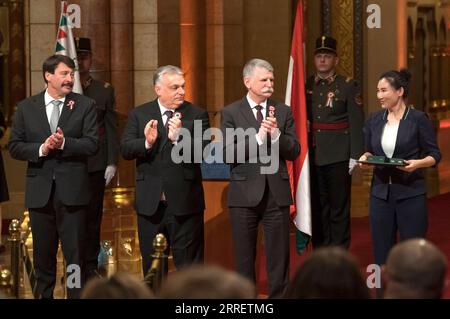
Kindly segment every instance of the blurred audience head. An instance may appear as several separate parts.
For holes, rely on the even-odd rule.
[[[95,278],[88,282],[84,288],[81,295],[81,299],[150,299],[155,298],[153,294],[143,281],[140,280],[136,277],[130,274],[124,273],[116,273],[108,278]]]
[[[232,271],[227,270],[219,266],[211,265],[195,265],[182,269],[175,273],[169,275],[167,279],[163,284],[158,297],[169,299],[251,299],[256,298],[256,289],[253,283],[246,278]]]
[[[357,260],[345,250],[339,247],[327,247],[317,249],[310,254],[301,265],[289,287],[285,297],[291,299],[369,299],[369,294],[365,280],[360,272]]]
[[[393,298],[400,299],[438,299],[442,297],[447,269],[447,261],[445,255],[432,243],[424,239],[411,239],[399,243],[393,247],[388,256],[387,262],[383,273],[385,282],[384,298],[389,299]]]

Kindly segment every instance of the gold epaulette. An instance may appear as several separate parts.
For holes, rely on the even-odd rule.
[[[346,80],[347,83],[351,81],[353,78],[351,77],[347,77]]]
[[[104,83],[104,88],[109,88],[107,87],[111,86],[111,84],[107,82]]]

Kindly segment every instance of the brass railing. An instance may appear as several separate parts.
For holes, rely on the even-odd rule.
[[[31,227],[29,227],[29,219],[28,212],[25,212],[22,222],[17,219],[12,220],[9,226],[9,235],[8,240],[11,244],[11,293],[15,298],[19,298],[20,286],[23,279],[21,274],[23,268],[28,277],[34,298],[37,298],[36,285],[36,281],[33,264],[27,248],[27,241],[31,234]]]
[[[153,242],[154,253],[152,256],[153,258],[151,266],[148,272],[145,276],[144,281],[154,293],[158,292],[160,288],[163,281],[167,274],[168,264],[168,257],[165,253],[167,246],[167,240],[163,234],[157,234]]]
[[[12,294],[11,271],[5,268],[0,271],[0,299],[7,298],[8,298],[13,295]]]
[[[13,219],[9,226],[9,235],[8,240],[11,246],[11,265],[12,287],[12,293],[15,298],[19,298],[20,276],[20,252],[21,242],[20,223],[18,219]]]
[[[13,219],[9,226],[9,235],[8,240],[11,246],[11,271],[2,271],[0,275],[0,290],[4,291],[4,295],[7,290],[8,295],[16,298],[20,298],[20,289],[21,285],[24,281],[24,272],[28,278],[34,298],[39,298],[36,289],[36,278],[33,264],[28,247],[32,245],[32,241],[31,234],[32,230],[29,224],[28,212],[26,212],[21,223],[18,219]],[[159,291],[160,287],[166,276],[168,271],[168,257],[165,253],[168,245],[164,234],[158,234],[153,241],[153,246],[154,252],[151,266],[143,281],[148,285],[151,290],[155,292]]]

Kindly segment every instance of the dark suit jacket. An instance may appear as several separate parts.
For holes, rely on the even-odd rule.
[[[19,102],[12,128],[9,143],[9,151],[12,157],[18,160],[28,161],[26,184],[25,202],[26,208],[40,208],[46,205],[49,199],[54,178],[58,195],[65,205],[88,205],[90,198],[90,194],[87,167],[87,157],[92,155],[96,152],[98,145],[98,139],[94,101],[76,93],[67,94],[62,110],[58,125],[64,132],[65,141],[64,150],[54,150],[44,157],[39,157],[39,148],[51,134],[50,128],[45,108],[44,91],[36,95]],[[68,101],[74,101],[72,110],[68,105]]]
[[[163,191],[168,204],[168,209],[176,215],[183,215],[197,213],[203,213],[205,206],[200,163],[174,163],[171,157],[171,152],[173,145],[167,138],[157,99],[137,107],[129,112],[127,125],[122,138],[121,147],[122,156],[128,160],[136,159],[136,188],[135,203],[136,209],[139,214],[150,216],[156,212],[161,196]],[[202,132],[209,128],[209,119],[206,111],[186,101],[176,110],[182,114],[182,127],[190,130],[193,146],[194,120],[200,120],[202,125]],[[158,137],[156,142],[148,151],[145,147],[145,140],[144,129],[147,123],[153,119],[158,120]]]
[[[113,87],[108,83],[102,82],[92,79],[87,87],[83,89],[83,94],[91,98],[95,101],[97,112],[97,121],[99,132],[99,147],[97,153],[88,159],[88,168],[89,172],[92,172],[104,170],[109,165],[117,165],[119,152],[119,145],[117,129],[117,118],[115,108],[115,97]]]
[[[233,103],[227,106],[222,110],[221,117],[221,128],[224,139],[224,155],[226,163],[231,164],[230,185],[228,196],[228,205],[231,207],[255,207],[261,200],[265,191],[266,177],[271,191],[280,207],[292,204],[292,197],[290,187],[289,176],[286,165],[286,160],[294,160],[300,153],[300,147],[295,129],[295,125],[290,108],[284,104],[269,99],[266,106],[275,106],[275,115],[278,127],[281,133],[278,143],[279,149],[279,166],[278,171],[274,174],[261,175],[260,167],[269,165],[260,162],[260,147],[256,146],[258,151],[257,154],[251,154],[250,149],[251,144],[258,145],[254,135],[245,139],[244,145],[239,145],[235,138],[231,140],[226,137],[226,128],[242,128],[245,130],[249,128],[253,128],[258,132],[259,126],[248,102],[245,96],[244,98]],[[238,148],[246,148],[245,163],[238,163],[236,156]],[[235,156],[231,161],[226,159],[226,154],[233,148]],[[269,142],[268,149],[274,148],[270,145],[270,135],[265,143]],[[251,163],[251,158],[258,157],[255,163]]]
[[[413,159],[420,159],[428,156],[432,156],[438,164],[441,158],[441,154],[437,144],[433,127],[431,122],[425,113],[411,108],[407,108],[398,128],[396,144],[393,156],[395,158],[400,158],[408,160]],[[410,173],[391,167],[382,167],[378,166],[374,168],[373,174],[371,194],[378,198],[386,200],[388,195],[389,187],[397,199],[408,198],[426,193],[426,185],[423,173],[423,169],[418,169]],[[365,150],[377,156],[386,156],[382,148],[381,139],[383,133],[384,127],[387,122],[387,110],[381,110],[372,114],[366,122],[364,129],[365,141]],[[389,186],[389,179],[393,183]]]

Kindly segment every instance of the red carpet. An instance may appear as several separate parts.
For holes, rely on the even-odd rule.
[[[429,199],[429,223],[427,239],[435,244],[445,253],[450,265],[450,193],[446,193]],[[352,240],[350,250],[359,260],[363,273],[368,265],[373,264],[373,259],[371,237],[368,216],[361,218],[352,218],[351,222]],[[263,251],[260,251],[261,260],[260,261],[260,268],[258,284],[258,290],[260,294],[267,295],[267,278],[265,270],[265,257]],[[305,256],[308,252],[304,253],[299,257],[295,251],[295,236],[292,234],[290,271],[291,278],[300,265]],[[450,299],[450,270],[447,273],[446,287],[444,295],[444,299]]]

